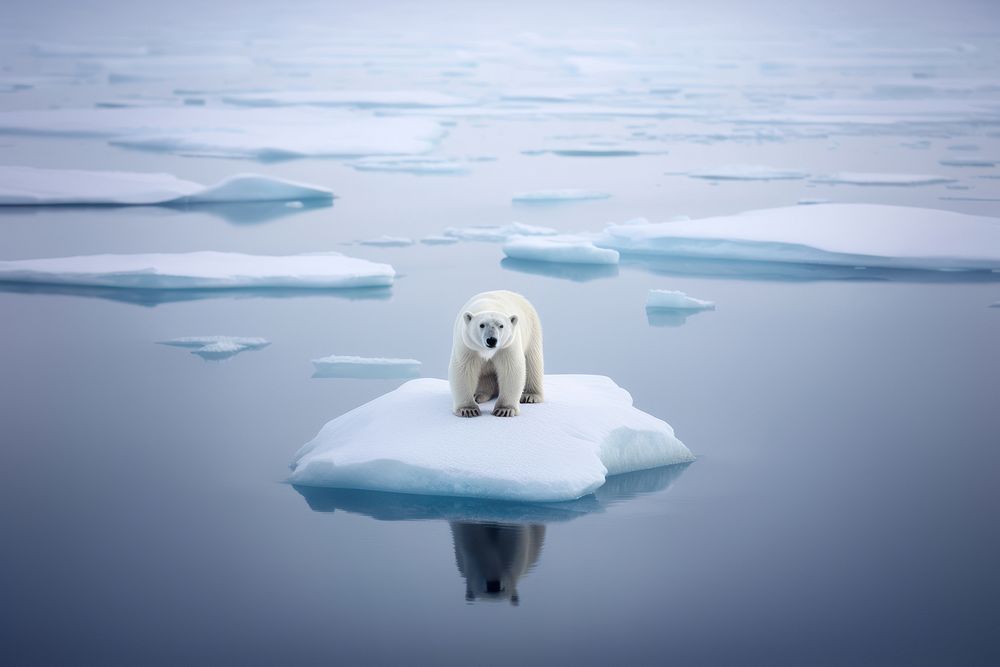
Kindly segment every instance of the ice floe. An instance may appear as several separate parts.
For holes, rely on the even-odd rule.
[[[383,235],[378,237],[362,240],[358,242],[361,245],[381,247],[404,247],[414,245],[415,241],[411,238],[386,235]]]
[[[429,235],[420,239],[420,243],[428,245],[451,245],[459,242],[460,238],[441,235]]]
[[[919,186],[952,183],[955,179],[934,175],[908,174],[843,172],[819,176],[812,179],[816,183],[843,185],[841,184],[867,186]]]
[[[865,204],[822,204],[811,206],[794,206],[698,220],[640,225],[610,225],[596,241],[598,246],[616,249],[624,253],[712,259],[726,259],[911,269],[1000,269],[1000,220],[931,209]]]
[[[540,236],[557,235],[557,230],[549,228],[529,225],[517,222],[501,226],[484,226],[450,227],[444,230],[443,235],[448,237],[466,241],[505,242],[516,236]]]
[[[442,134],[441,125],[429,119],[376,117],[316,109],[237,109],[185,106],[181,107],[142,107],[113,109],[73,108],[24,111],[0,111],[0,133],[45,136],[101,138],[123,147],[188,155],[261,159],[285,159],[297,157],[357,157],[371,155],[403,155],[424,153],[432,149]]]
[[[677,291],[658,289],[651,289],[647,296],[646,309],[694,310],[715,310],[714,302],[691,297],[681,291]]]
[[[708,180],[763,181],[774,180],[801,180],[809,177],[809,173],[796,170],[783,169],[760,165],[731,165],[712,169],[687,172],[689,177]]]
[[[395,274],[393,267],[335,253],[274,256],[205,251],[171,254],[92,255],[0,261],[0,281],[140,289],[195,289],[272,287],[283,288],[348,288],[392,285]]]
[[[371,358],[355,356],[332,355],[312,361],[315,371],[313,377],[334,378],[393,379],[406,379],[419,377],[420,373],[421,362],[414,359],[384,358]]]
[[[579,264],[617,264],[619,260],[619,253],[613,249],[596,247],[591,239],[583,236],[560,235],[534,237],[516,236],[510,239],[503,247],[504,254],[508,257],[521,260]]]
[[[463,162],[451,159],[430,157],[366,157],[349,163],[351,167],[359,171],[378,172],[391,172],[438,175],[462,174],[468,172],[468,166]]]
[[[58,169],[47,169],[18,166],[0,166],[0,206],[53,205],[142,205],[197,204],[332,200],[334,194],[327,188],[254,174],[240,174],[227,178],[211,187],[178,178],[172,174]]]
[[[221,360],[230,358],[241,352],[251,350],[258,350],[269,345],[271,341],[261,338],[233,337],[228,336],[206,336],[202,337],[185,337],[162,341],[159,344],[190,349],[191,353],[199,356],[207,360]]]
[[[591,200],[606,199],[612,196],[607,193],[593,190],[564,188],[560,189],[527,191],[516,193],[512,196],[512,201],[519,203],[544,203]]]
[[[472,104],[472,100],[444,93],[424,91],[387,90],[381,91],[322,90],[318,91],[280,91],[261,93],[246,93],[225,95],[221,100],[225,103],[236,105],[260,107],[287,106],[321,106],[367,108],[404,108],[462,106]]]
[[[519,501],[570,501],[596,491],[608,476],[694,460],[692,454],[675,436],[670,425],[633,407],[631,396],[607,377],[583,375],[546,375],[546,402],[522,406],[520,417],[498,419],[487,414],[474,420],[454,417],[448,381],[437,379],[417,379],[329,422],[312,441],[303,446],[295,456],[290,481],[297,485],[338,487],[425,495],[469,497]]]

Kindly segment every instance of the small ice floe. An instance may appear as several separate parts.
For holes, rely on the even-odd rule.
[[[296,485],[334,487],[426,495],[471,497],[516,501],[570,501],[596,491],[613,475],[691,461],[695,457],[674,435],[671,425],[633,407],[631,395],[607,377],[583,375],[550,375],[545,377],[545,403],[524,405],[516,418],[493,418],[487,405],[483,416],[467,420],[454,416],[448,381],[440,379],[417,379],[329,422],[312,441],[303,446],[295,456],[290,481]]]
[[[796,170],[783,169],[760,165],[731,165],[713,169],[688,172],[688,176],[699,179],[712,180],[757,181],[782,180],[800,180],[810,177],[809,173]]]
[[[0,166],[0,206],[97,205],[104,206],[248,203],[286,201],[332,201],[334,194],[327,188],[254,174],[240,174],[229,177],[210,187],[162,173],[98,171],[63,169],[50,169],[16,166]]]
[[[243,351],[262,349],[270,344],[268,340],[261,338],[233,337],[229,336],[205,336],[203,337],[185,337],[162,341],[158,341],[159,344],[185,348],[190,348],[192,354],[198,355],[204,359],[216,361],[230,358]]]
[[[716,306],[714,302],[688,296],[684,292],[658,289],[652,289],[648,292],[646,309],[663,309],[692,311],[709,310],[714,310]]]
[[[444,230],[443,236],[465,241],[504,242],[516,236],[540,236],[557,235],[557,230],[549,228],[529,225],[517,222],[501,226],[484,226],[450,227]]]
[[[503,247],[504,254],[510,258],[529,261],[558,263],[611,265],[618,264],[620,254],[614,250],[595,246],[592,239],[584,236],[559,235],[534,237],[516,236],[510,239]]]
[[[367,157],[349,163],[350,166],[359,171],[378,172],[397,172],[424,175],[450,175],[468,173],[467,165],[457,160],[431,157]]]
[[[395,272],[392,266],[334,253],[276,256],[202,251],[198,252],[169,254],[93,255],[0,261],[0,282],[53,284],[138,289],[296,288],[346,288],[388,286],[393,283]]]
[[[538,190],[515,193],[512,197],[512,201],[516,203],[549,203],[579,201],[606,199],[612,197],[608,193],[592,190],[564,188],[565,189]]]
[[[440,235],[429,235],[420,239],[420,243],[428,245],[451,245],[459,242],[459,238]]]
[[[995,167],[1000,164],[1000,160],[986,159],[980,159],[971,158],[967,159],[944,159],[939,161],[939,164],[946,166],[972,168],[990,168]]]
[[[384,247],[404,247],[414,245],[415,241],[411,238],[385,235],[359,241],[357,242],[361,245]]]
[[[323,358],[312,360],[315,370],[313,378],[346,378],[369,379],[406,379],[419,377],[420,373],[421,362],[414,359],[380,358],[369,358],[357,356],[351,356],[331,355]]]
[[[313,91],[276,91],[261,93],[250,93],[230,94],[223,97],[222,101],[227,104],[257,107],[316,106],[323,107],[386,108],[408,108],[462,106],[473,104],[473,100],[439,92],[425,91],[385,90],[381,91],[335,90],[315,90]]]
[[[639,225],[611,225],[594,241],[597,246],[648,256],[687,257],[706,259],[737,260],[932,270],[1000,270],[1000,220],[940,210],[868,204],[825,204],[805,207],[793,206],[697,220]]]
[[[811,182],[826,184],[839,185],[879,186],[896,186],[900,187],[933,185],[950,183],[955,181],[955,179],[934,175],[908,174],[876,173],[844,172],[814,177]]]

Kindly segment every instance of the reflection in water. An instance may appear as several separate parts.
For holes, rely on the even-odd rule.
[[[388,300],[391,296],[391,286],[348,288],[262,288],[160,289],[117,287],[81,286],[58,284],[0,282],[0,292],[53,295],[98,298],[147,307],[154,307],[162,304],[222,298],[282,298],[305,297],[333,297],[351,300]]]
[[[80,212],[97,211],[119,217],[142,215],[184,215],[190,213],[203,213],[215,216],[235,225],[255,224],[268,222],[306,211],[333,206],[333,200],[313,199],[312,200],[183,204],[185,203],[168,203],[160,205],[123,205],[109,204],[32,206],[0,206],[0,216],[5,215],[18,216],[44,214],[48,216],[65,212],[74,217],[79,216]]]
[[[470,602],[475,600],[508,601],[513,605],[519,604],[518,581],[537,563],[544,542],[545,526],[536,524],[531,525],[452,522],[451,527],[457,568],[466,581],[465,599]]]
[[[347,489],[294,486],[314,511],[325,512],[345,511],[387,521],[426,520],[446,520],[450,523],[457,569],[466,582],[465,600],[507,600],[514,605],[519,604],[518,581],[538,563],[546,532],[545,523],[566,521],[592,513],[604,512],[612,506],[637,496],[666,490],[690,464],[685,463],[609,477],[604,484],[592,494],[573,501],[554,503],[527,503],[483,500],[470,498],[414,495]]]
[[[1000,273],[984,270],[956,271],[881,268],[873,267],[861,268],[843,266],[738,260],[717,260],[622,253],[620,261],[621,266],[636,267],[658,275],[675,276],[689,276],[769,281],[838,281],[842,280],[907,282],[912,283],[975,283],[1000,281]]]
[[[503,269],[524,273],[565,279],[577,282],[585,282],[597,279],[614,277],[618,275],[618,266],[611,264],[579,264],[537,261],[509,258],[505,258],[500,262]]]

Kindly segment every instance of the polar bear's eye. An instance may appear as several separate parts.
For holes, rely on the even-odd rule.
[[[503,329],[503,325],[502,324],[498,326],[500,327],[498,328]]]
[[[482,323],[479,325],[481,329],[485,328],[485,324]]]

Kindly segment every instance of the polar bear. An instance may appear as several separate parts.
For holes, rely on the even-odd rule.
[[[541,324],[535,308],[521,295],[508,291],[491,291],[475,295],[463,307],[455,322],[452,354],[449,369],[449,378],[455,415],[463,417],[480,416],[478,404],[497,398],[493,416],[510,417],[519,415],[518,403],[539,403],[543,401],[543,361]]]

